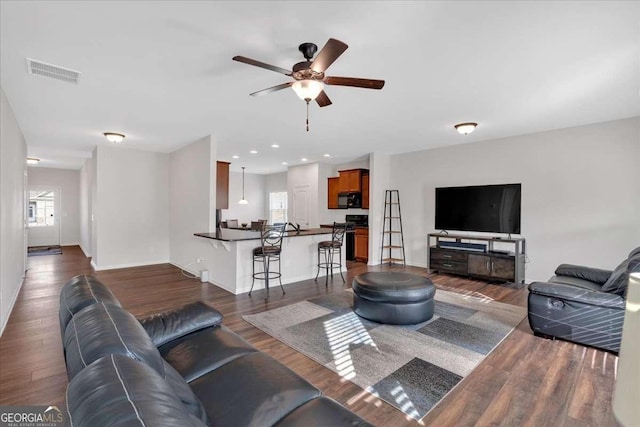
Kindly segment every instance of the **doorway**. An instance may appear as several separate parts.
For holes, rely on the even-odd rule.
[[[59,246],[61,241],[60,208],[60,187],[41,187],[29,186],[28,192],[27,213],[27,247]]]

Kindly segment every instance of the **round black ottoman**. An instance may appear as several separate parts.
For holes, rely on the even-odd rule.
[[[399,272],[368,272],[355,277],[352,283],[354,295],[354,310],[357,315],[376,322],[388,324],[415,324],[427,321],[432,318],[434,311],[434,297],[436,289],[432,281],[426,277]]]

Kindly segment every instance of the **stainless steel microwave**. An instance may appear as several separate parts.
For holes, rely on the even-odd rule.
[[[342,209],[355,208],[361,208],[361,193],[339,193],[338,198],[338,208]]]

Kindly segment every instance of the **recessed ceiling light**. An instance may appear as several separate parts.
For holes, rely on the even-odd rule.
[[[37,165],[40,160],[41,159],[29,157],[26,159],[26,163],[29,165]]]
[[[457,124],[454,126],[460,134],[468,134],[474,131],[478,124],[473,122],[466,122],[468,123],[463,123]]]
[[[324,154],[323,156],[329,158],[327,157],[331,157],[330,154]]]
[[[232,157],[233,159],[237,159],[240,157],[237,155],[233,155]]]
[[[274,148],[278,148],[281,147],[277,144],[272,144],[271,147]]]
[[[282,162],[282,165],[288,165],[288,162]]]
[[[125,135],[123,134],[111,132],[104,132],[103,134],[110,142],[114,143],[118,143],[122,142],[125,137]]]
[[[252,154],[256,154],[259,152],[255,150],[250,150],[250,153]]]
[[[301,161],[305,162],[309,160],[307,158],[303,158],[302,157]]]

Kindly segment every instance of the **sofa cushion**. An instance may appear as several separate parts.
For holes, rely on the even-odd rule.
[[[150,367],[169,383],[174,390],[175,395],[181,400],[189,412],[206,424],[208,420],[206,412],[185,381],[172,367],[165,362],[144,329],[135,317],[121,307],[101,303],[89,306],[76,314],[71,320],[66,330],[64,344],[67,357],[67,371],[71,380],[81,371],[98,359],[111,354],[117,354],[137,360]]]
[[[596,291],[601,291],[602,286],[593,282],[587,280],[574,277],[566,276],[556,276],[551,277],[547,282],[565,284],[575,286],[584,289]]]
[[[283,418],[297,407],[320,395],[320,391],[289,369],[264,353],[256,352],[240,357],[197,379],[190,384],[195,394],[200,398],[214,423],[221,426],[271,426]]]
[[[253,346],[224,326],[217,326],[204,329],[179,338],[159,347],[160,353],[165,360],[178,371],[183,378],[189,383],[203,375],[243,355],[257,351]]]
[[[202,422],[210,426],[211,423],[206,410],[200,400],[195,395],[182,376],[170,365],[164,361],[165,379],[174,392],[176,396],[183,404],[189,412]]]
[[[634,273],[640,273],[640,253],[639,251],[638,255],[633,257],[628,260],[627,269],[628,274]]]
[[[163,359],[142,326],[135,317],[121,307],[110,305],[103,302],[86,307],[73,317],[66,328],[64,339],[64,346],[66,354],[68,375],[71,379],[87,366],[96,360],[106,355],[113,354],[120,354],[138,360],[149,366],[164,377],[164,368]]]
[[[137,361],[123,355],[111,354],[97,360],[78,374],[68,385],[66,399],[67,413],[70,418],[69,425],[99,427],[133,425],[169,427],[180,426],[205,426],[206,424],[189,413],[176,397],[173,389],[151,368]]]
[[[222,313],[200,301],[185,305],[177,309],[138,319],[156,346],[160,346],[170,341],[201,329],[220,324],[223,318]]]
[[[59,318],[61,331],[61,335],[63,335],[70,319],[78,312],[87,306],[101,302],[113,305],[120,306],[120,303],[107,286],[94,277],[86,275],[77,275],[68,281],[63,287],[60,296],[60,301]]]
[[[296,427],[300,426],[311,427],[324,427],[328,426],[337,427],[351,427],[349,426],[362,427],[373,426],[358,416],[348,410],[333,400],[325,397],[322,397],[313,399],[294,410],[277,423],[274,427]]]
[[[613,271],[568,264],[560,264],[555,271],[556,276],[565,276],[578,278],[601,285],[605,283],[610,277]]]
[[[627,271],[627,267],[629,262],[629,258],[620,263],[616,268],[611,275],[609,279],[603,285],[601,290],[602,292],[613,293],[621,296],[625,294],[628,282],[628,278],[629,274]]]

